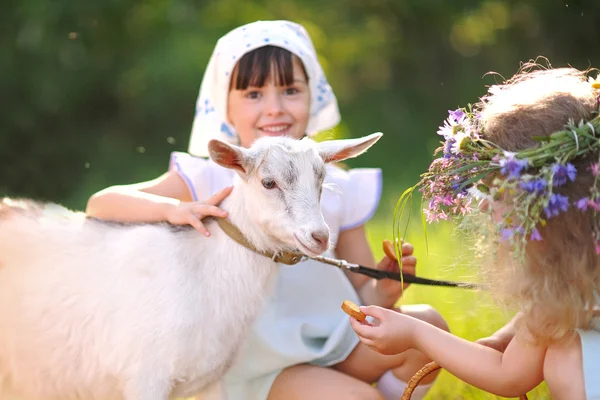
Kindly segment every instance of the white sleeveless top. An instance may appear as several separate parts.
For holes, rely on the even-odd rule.
[[[344,272],[335,267],[310,260],[293,266],[282,265],[271,294],[267,297],[265,306],[253,325],[249,334],[242,346],[238,359],[226,377],[226,389],[229,398],[237,400],[250,399],[266,399],[272,383],[276,377],[284,368],[301,363],[309,363],[321,366],[329,366],[344,360],[358,343],[358,338],[351,328],[348,317],[340,308],[342,300],[350,300],[360,304],[360,299]],[[335,187],[335,191],[324,189],[321,204],[324,217],[330,229],[332,245],[335,249],[340,232],[363,225],[372,217],[379,203],[382,187],[381,170],[363,168],[346,171],[332,165],[327,165],[326,183]],[[205,199],[221,189],[232,184],[235,172],[224,168],[207,159],[194,157],[186,153],[174,152],[171,157],[170,170],[178,172],[187,184],[195,201]],[[331,250],[324,255],[335,256]]]

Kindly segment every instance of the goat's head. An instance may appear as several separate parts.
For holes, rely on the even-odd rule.
[[[297,140],[285,137],[265,137],[258,139],[249,150],[214,139],[209,142],[209,153],[212,160],[221,166],[235,170],[241,178],[244,189],[244,200],[253,222],[286,247],[298,248],[307,255],[317,255],[327,250],[329,243],[329,229],[324,220],[320,206],[320,199],[326,171],[325,163],[339,161],[356,156],[364,152],[382,137],[382,133],[375,133],[365,137],[356,139],[331,140],[318,143],[308,138]]]

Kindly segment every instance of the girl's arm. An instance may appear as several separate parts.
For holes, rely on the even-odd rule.
[[[362,324],[352,317],[351,324],[363,343],[383,354],[396,354],[411,348],[420,350],[452,374],[471,385],[503,397],[517,397],[529,391],[543,381],[543,365],[546,347],[533,344],[529,333],[518,333],[508,346],[504,354],[491,348],[462,339],[417,319],[389,310],[377,307],[360,307],[364,313],[378,319],[381,322],[377,326],[366,323]]]
[[[193,202],[187,186],[181,177],[176,172],[170,171],[154,180],[131,185],[113,186],[94,194],[88,201],[86,211],[88,215],[101,219],[129,222],[160,222],[164,221],[179,225],[190,224],[207,236],[211,236],[201,223],[201,219],[207,216],[226,217],[228,213],[216,207],[231,191],[231,187],[222,190],[203,202]]]
[[[91,216],[102,219],[135,222],[152,222],[165,221],[167,213],[182,201],[191,201],[192,199],[185,183],[176,173],[170,171],[153,180],[136,184],[113,186],[105,189],[91,196],[87,204],[86,213]]]

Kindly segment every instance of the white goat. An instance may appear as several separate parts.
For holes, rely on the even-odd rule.
[[[176,227],[166,224],[123,224],[96,220],[54,205],[5,198],[0,204],[0,399],[15,396],[28,399],[59,400],[81,399],[86,400],[158,400],[200,394],[201,398],[224,398],[219,380],[233,361],[238,346],[259,309],[269,282],[278,269],[275,262],[236,243],[211,220],[205,221],[213,237],[205,238],[192,228]],[[307,255],[321,254],[328,247],[329,231],[322,216],[319,202],[325,170],[324,162],[342,160],[363,153],[380,138],[382,134],[373,134],[361,139],[339,140],[316,143],[310,139],[260,138],[252,148],[244,149],[215,140],[210,143],[210,157],[218,164],[237,171],[234,190],[221,206],[230,213],[230,220],[258,250],[276,252],[297,247]]]

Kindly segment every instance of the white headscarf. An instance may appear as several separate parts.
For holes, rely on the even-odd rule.
[[[311,97],[310,116],[306,132],[309,136],[334,127],[341,121],[336,98],[326,79],[310,37],[301,25],[287,21],[258,21],[236,28],[219,39],[211,56],[203,78],[196,106],[196,112],[193,124],[189,147],[189,154],[204,157],[208,156],[207,145],[210,139],[217,138],[239,145],[239,139],[235,130],[227,121],[227,102],[231,76],[236,64],[243,55],[255,49],[269,45],[283,48],[294,54],[302,61],[308,76]]]

